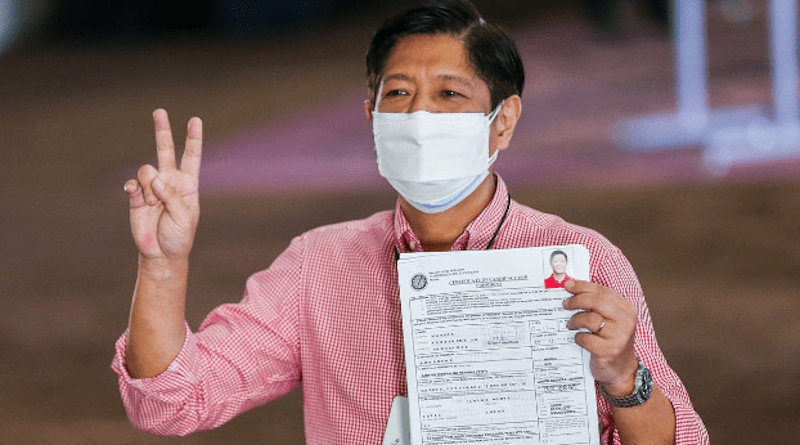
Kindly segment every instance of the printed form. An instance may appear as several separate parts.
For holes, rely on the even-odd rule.
[[[410,436],[412,445],[499,444],[576,444],[599,445],[599,437],[595,387],[589,364],[590,355],[574,342],[575,331],[567,330],[567,322],[574,312],[563,309],[561,301],[571,295],[562,288],[545,289],[545,280],[556,273],[552,257],[562,255],[567,261],[566,275],[578,279],[589,280],[589,253],[582,245],[568,245],[518,249],[401,254],[398,265],[409,398],[408,402]]]

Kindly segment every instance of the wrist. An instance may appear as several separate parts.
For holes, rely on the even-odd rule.
[[[181,258],[175,259],[146,257],[140,254],[138,271],[139,279],[145,279],[156,282],[166,282],[178,279],[185,279],[188,274],[188,258]]]
[[[602,384],[600,385],[604,392],[610,396],[615,397],[623,397],[632,393],[635,388],[635,380],[636,368],[631,373],[624,378],[612,383]]]
[[[622,371],[615,380],[608,382],[601,382],[600,386],[607,395],[614,397],[623,397],[629,395],[635,388],[635,384],[636,376],[639,364],[639,359],[634,355],[632,353],[630,359],[626,360],[623,373]]]
[[[653,384],[652,377],[649,371],[640,360],[637,359],[637,367],[634,375],[632,389],[628,390],[624,389],[625,385],[601,385],[600,389],[602,394],[605,399],[612,407],[623,408],[635,407],[643,404],[652,396]]]

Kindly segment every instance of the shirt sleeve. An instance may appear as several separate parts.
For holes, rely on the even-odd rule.
[[[135,379],[128,374],[125,362],[126,333],[117,342],[111,369],[118,375],[121,398],[132,424],[143,431],[160,435],[185,435],[195,431],[215,428],[238,414],[286,394],[299,384],[301,379],[298,323],[299,293],[302,271],[303,238],[296,238],[268,269],[255,274],[248,279],[243,299],[238,303],[219,306],[209,314],[195,334],[186,326],[186,339],[179,354],[164,372],[152,378]]]
[[[638,314],[634,344],[635,353],[650,371],[654,381],[670,401],[675,411],[676,423],[675,445],[701,445],[709,443],[708,433],[703,422],[694,409],[686,389],[679,377],[668,364],[657,342],[650,314],[640,285],[631,265],[619,249],[615,248],[606,254],[593,272],[592,281],[615,290],[637,307]],[[598,392],[598,411],[602,428],[601,435],[601,442],[621,445],[621,441],[611,413],[611,407]]]

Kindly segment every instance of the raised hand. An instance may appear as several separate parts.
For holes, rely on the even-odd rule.
[[[187,258],[191,249],[199,218],[199,174],[202,146],[202,121],[195,117],[189,120],[187,127],[187,137],[179,169],[176,165],[176,153],[168,117],[165,110],[159,109],[153,112],[157,153],[158,169],[150,165],[143,165],[138,171],[137,179],[128,180],[124,187],[129,196],[130,206],[130,221],[133,237],[142,257],[146,259],[174,260]]]

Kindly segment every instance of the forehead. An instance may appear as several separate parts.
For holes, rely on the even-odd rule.
[[[463,41],[452,36],[439,34],[435,35],[411,35],[400,40],[394,47],[388,60],[383,75],[384,79],[395,75],[440,76],[450,74],[481,82],[471,65]]]

